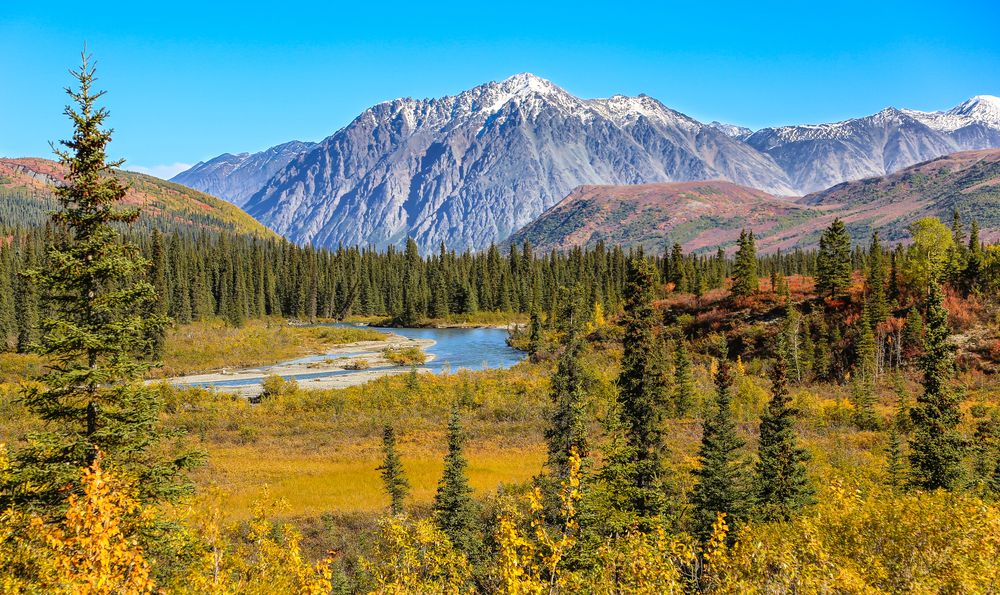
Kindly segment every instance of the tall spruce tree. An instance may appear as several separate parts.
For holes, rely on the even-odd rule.
[[[787,519],[807,506],[815,503],[815,489],[808,475],[806,464],[811,458],[809,452],[797,444],[797,437],[794,429],[795,419],[799,412],[792,405],[787,386],[787,365],[784,345],[779,345],[774,371],[772,396],[760,421],[760,436],[757,449],[758,459],[754,469],[754,503],[757,515],[766,520]]]
[[[150,283],[133,280],[147,272],[150,263],[140,257],[137,247],[123,242],[111,224],[136,222],[140,210],[116,210],[128,191],[113,172],[122,162],[108,163],[105,150],[112,132],[101,128],[109,112],[93,104],[104,92],[92,93],[94,70],[84,53],[82,69],[72,73],[79,83],[79,91],[66,90],[77,105],[64,111],[74,121],[74,137],[55,152],[68,168],[67,185],[54,190],[62,208],[51,216],[54,222],[65,229],[48,250],[48,266],[26,272],[43,289],[56,314],[41,321],[42,339],[36,351],[49,362],[42,386],[24,390],[23,401],[27,409],[47,423],[45,430],[31,435],[27,447],[15,454],[11,485],[0,491],[3,500],[49,508],[59,506],[71,494],[78,491],[81,469],[94,463],[100,451],[104,453],[104,465],[131,479],[140,503],[172,500],[189,491],[190,484],[181,473],[199,460],[197,454],[184,452],[165,459],[162,441],[171,435],[157,428],[161,402],[156,389],[142,385],[142,374],[150,367],[133,356],[147,349],[147,336],[167,322],[163,316],[142,316],[156,295]],[[1,509],[13,502],[0,502]]]
[[[854,407],[853,420],[855,425],[861,430],[875,430],[880,426],[875,407],[877,397],[876,392],[876,344],[869,320],[868,309],[866,305],[859,323],[861,327],[856,347],[856,360],[853,377],[852,398]]]
[[[914,427],[909,454],[911,473],[910,481],[916,487],[929,490],[940,488],[951,490],[960,488],[964,481],[962,462],[966,450],[964,439],[956,430],[961,418],[958,395],[947,385],[953,373],[952,348],[947,342],[950,331],[947,324],[948,311],[943,307],[943,298],[940,286],[932,280],[927,302],[927,316],[924,352],[919,361],[923,374],[923,392],[910,412]]]
[[[823,233],[820,239],[819,251],[817,257],[816,288],[821,293],[827,293],[831,297],[845,290],[849,284],[851,273],[851,254],[850,243],[851,239],[844,223],[837,217]]]
[[[383,462],[376,470],[380,470],[385,490],[391,501],[390,507],[393,515],[404,513],[404,501],[409,492],[409,484],[406,479],[400,456],[396,448],[396,438],[395,431],[392,425],[386,424],[383,429],[383,440],[382,444]]]
[[[735,255],[735,261],[733,267],[733,277],[731,292],[734,297],[740,298],[749,297],[757,292],[759,284],[755,243],[752,229],[748,234],[744,228],[737,243],[739,247]]]
[[[571,452],[575,451],[580,457],[587,457],[588,447],[585,424],[585,394],[584,389],[587,379],[582,359],[582,342],[579,337],[579,328],[582,317],[578,314],[568,314],[567,331],[564,349],[558,360],[557,369],[552,373],[549,393],[553,408],[549,427],[544,431],[548,446],[548,456],[547,465],[552,476],[560,481],[569,478],[569,465]],[[579,300],[569,298],[570,309],[577,309],[581,304]]]
[[[30,353],[39,337],[39,303],[38,286],[36,278],[30,273],[36,265],[33,244],[29,235],[25,241],[22,262],[22,271],[19,276],[18,291],[16,298],[16,305],[17,349],[18,353]]]
[[[467,437],[461,425],[461,415],[459,406],[456,402],[452,407],[447,430],[447,442],[448,450],[444,461],[445,465],[443,475],[439,482],[433,505],[434,516],[438,525],[449,538],[454,546],[474,559],[478,557],[481,549],[479,510],[471,495],[474,490],[469,486],[465,471],[467,464],[463,451]]]
[[[657,313],[653,305],[653,271],[645,258],[635,257],[628,262],[625,292],[623,356],[618,380],[618,412],[621,427],[625,432],[630,462],[627,482],[630,486],[628,508],[646,525],[651,517],[662,514],[666,504],[662,482],[663,468],[663,419],[668,407],[669,396],[666,386],[662,344]]]
[[[699,538],[706,539],[710,534],[718,513],[725,513],[729,522],[738,522],[747,518],[749,510],[743,460],[740,453],[747,443],[737,434],[731,408],[731,390],[734,380],[729,362],[724,354],[715,378],[717,388],[714,411],[707,416],[703,424],[703,433],[698,456],[700,465],[692,472],[697,482],[690,496],[693,512],[694,531]]]
[[[673,383],[674,387],[673,403],[676,416],[680,418],[684,418],[692,413],[695,406],[696,394],[691,357],[684,340],[681,336],[676,342]]]

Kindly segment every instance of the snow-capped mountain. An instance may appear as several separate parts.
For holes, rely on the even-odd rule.
[[[582,100],[546,80],[524,73],[500,82],[490,82],[452,97],[420,100],[405,98],[377,104],[307,153],[296,156],[246,203],[245,209],[264,224],[293,241],[323,245],[350,244],[399,245],[411,234],[424,250],[434,250],[441,241],[456,249],[481,249],[521,228],[581,184],[618,184],[725,179],[787,197],[797,192],[770,157],[647,96]]]
[[[868,117],[827,124],[778,127],[759,130],[745,139],[746,143],[772,156],[788,175],[799,192],[803,194],[825,189],[842,182],[891,173],[923,161],[959,151],[1000,148],[1000,99],[990,96],[977,96],[946,112],[925,112],[891,107]]]
[[[731,137],[740,140],[744,140],[753,134],[753,130],[749,128],[741,126],[723,123],[717,121],[713,121],[708,125],[719,130]]]
[[[399,245],[411,234],[427,252],[443,241],[450,247],[480,249],[511,235],[581,185],[636,184],[722,179],[780,196],[799,196],[852,180],[888,174],[920,162],[960,151],[1000,148],[1000,98],[979,95],[943,113],[890,108],[873,115],[836,123],[768,128],[756,131],[717,122],[705,125],[646,96],[579,99],[547,80],[524,73],[499,82],[490,82],[451,97],[419,100],[403,98],[377,104],[319,144],[292,142],[257,154],[223,155],[180,174],[172,180],[232,201],[272,229],[294,241],[323,245],[350,244]]]
[[[169,180],[226,200],[242,208],[250,197],[295,156],[314,147],[316,143],[295,141],[291,141],[254,154],[247,153],[231,154],[227,153],[205,162],[200,162]]]

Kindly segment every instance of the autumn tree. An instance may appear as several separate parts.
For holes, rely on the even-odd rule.
[[[133,480],[140,503],[173,500],[190,489],[181,473],[199,461],[196,453],[177,451],[165,458],[162,442],[173,435],[158,428],[161,401],[155,389],[143,385],[142,377],[151,364],[134,358],[148,349],[148,337],[167,323],[164,316],[144,315],[155,296],[155,288],[142,279],[151,264],[139,256],[138,248],[123,241],[112,224],[132,224],[140,217],[139,209],[117,210],[128,190],[113,172],[122,162],[107,162],[106,149],[112,131],[101,128],[109,112],[94,105],[103,92],[93,93],[94,71],[85,54],[81,70],[73,72],[80,90],[66,90],[77,106],[65,108],[75,127],[72,140],[62,142],[65,149],[53,149],[69,171],[66,185],[55,190],[61,209],[50,217],[61,230],[48,249],[48,266],[25,272],[42,290],[55,315],[43,318],[40,325],[42,337],[35,351],[50,363],[41,385],[26,389],[22,396],[25,407],[46,422],[45,428],[29,436],[29,444],[15,455],[11,486],[1,491],[0,509],[11,502],[49,507],[61,505],[71,493],[80,493],[81,470],[94,464],[98,450],[105,452],[105,463]]]

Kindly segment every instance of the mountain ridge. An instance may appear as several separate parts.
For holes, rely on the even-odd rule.
[[[599,241],[663,252],[664,247],[680,242],[685,252],[733,249],[742,229],[754,230],[758,253],[816,248],[820,234],[836,216],[844,221],[856,245],[867,245],[872,232],[879,228],[882,241],[888,245],[909,241],[907,225],[929,215],[948,221],[957,209],[967,225],[975,218],[980,226],[982,241],[1000,239],[1000,211],[994,207],[1000,202],[1000,149],[955,153],[919,163],[892,174],[843,183],[792,201],[723,181],[691,182],[629,186],[579,186],[562,201],[500,244],[529,240],[536,251],[563,250],[578,246],[591,248]]]
[[[400,246],[410,235],[426,254],[443,242],[458,249],[479,249],[510,236],[581,185],[620,185],[722,179],[780,196],[800,196],[848,181],[889,173],[938,156],[964,150],[1000,147],[1000,98],[978,95],[943,113],[888,108],[870,116],[826,124],[763,128],[757,131],[718,122],[705,125],[645,95],[580,100],[549,81],[524,72],[502,81],[486,83],[452,96],[425,99],[399,98],[375,104],[331,136],[301,151],[275,151],[288,161],[269,177],[263,174],[226,195],[262,223],[296,242],[330,246],[340,243]],[[241,185],[239,171],[252,169],[244,157],[223,155],[172,178],[209,189],[212,162],[219,160],[225,184]]]

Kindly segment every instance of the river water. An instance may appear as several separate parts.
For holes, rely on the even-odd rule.
[[[372,326],[374,330],[389,332],[412,339],[431,339],[437,343],[425,349],[426,353],[435,355],[434,359],[418,368],[428,369],[436,373],[448,367],[452,372],[465,367],[474,370],[506,368],[521,361],[525,354],[506,345],[507,330],[502,329],[480,328],[447,328],[443,329],[429,328],[414,329],[406,328],[378,329]],[[303,363],[359,354],[338,354],[330,356],[323,355],[304,358],[258,369],[268,369],[286,379],[305,380],[358,373],[358,371],[342,370],[290,375],[281,374],[281,367],[295,363]],[[260,378],[236,378],[231,380],[217,381],[211,384],[218,387],[246,386],[260,383]],[[342,327],[355,326],[348,323],[334,323],[320,326],[333,326]],[[184,383],[185,386],[206,386],[210,383]],[[377,367],[365,371],[394,368]]]

